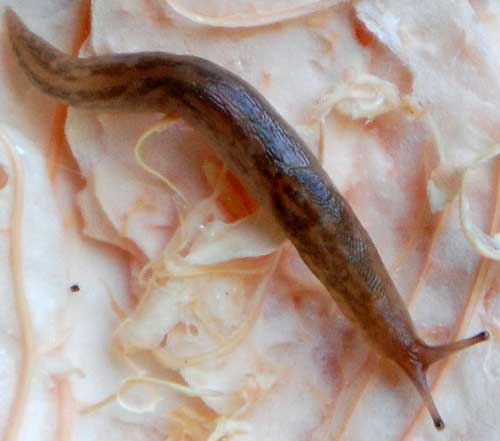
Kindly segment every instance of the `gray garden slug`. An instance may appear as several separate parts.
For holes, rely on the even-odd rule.
[[[407,374],[421,395],[437,429],[442,429],[444,425],[430,394],[425,374],[429,365],[453,352],[486,340],[490,336],[486,331],[449,345],[429,346],[419,338],[406,307],[387,271],[374,244],[349,205],[335,187],[327,174],[296,132],[252,86],[232,73],[204,59],[158,52],[108,55],[81,59],[65,55],[28,30],[15,13],[7,8],[6,17],[11,45],[19,64],[30,80],[44,92],[73,106],[114,111],[152,111],[180,117],[210,140],[218,155],[240,179],[255,199],[271,213],[294,245],[307,265],[329,291],[343,313],[360,329],[376,350],[400,366]]]

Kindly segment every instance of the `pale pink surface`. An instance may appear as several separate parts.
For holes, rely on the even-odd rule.
[[[324,165],[372,235],[421,332],[428,341],[441,342],[489,328],[493,339],[433,368],[430,376],[439,380],[432,393],[448,427],[443,433],[436,433],[415,391],[401,372],[376,358],[288,245],[270,282],[258,321],[239,348],[217,361],[177,370],[189,385],[224,392],[244,391],[251,405],[244,413],[233,416],[242,399],[204,398],[206,405],[248,432],[238,438],[266,440],[369,440],[496,439],[500,411],[495,404],[500,362],[498,350],[499,303],[494,267],[481,260],[461,231],[456,203],[450,203],[443,212],[431,215],[428,199],[428,179],[433,177],[441,192],[453,197],[456,188],[453,176],[493,142],[498,141],[498,46],[495,39],[500,12],[492,1],[426,2],[374,1],[347,2],[315,15],[281,24],[242,30],[213,29],[190,23],[160,2],[93,1],[92,33],[84,49],[84,54],[155,50],[201,55],[225,66],[254,84],[301,134],[314,152],[320,152],[320,122],[314,110],[331,89],[343,84],[344,101],[324,116]],[[34,199],[49,205],[32,214],[26,209],[26,281],[40,356],[35,372],[22,439],[86,439],[132,440],[165,439],[171,428],[164,417],[179,405],[193,402],[173,392],[159,390],[164,399],[153,412],[134,414],[115,403],[83,417],[78,410],[115,392],[123,380],[135,374],[110,348],[114,331],[121,343],[155,347],[168,332],[168,354],[182,356],[202,353],[217,344],[212,336],[205,334],[192,302],[228,333],[246,318],[253,296],[240,294],[254,283],[238,276],[194,280],[175,277],[168,289],[154,291],[133,314],[135,324],[121,323],[111,306],[110,295],[131,315],[142,292],[137,285],[137,269],[149,259],[157,259],[178,230],[178,215],[172,192],[137,166],[131,150],[141,132],[160,117],[156,115],[116,115],[70,110],[65,132],[88,186],[77,195],[69,173],[62,172],[56,198],[46,178],[42,152],[48,132],[43,123],[52,102],[38,94],[22,79],[12,78],[13,63],[9,53],[4,64],[14,92],[3,89],[17,113],[2,111],[2,122],[17,126],[36,146],[20,136],[18,142],[26,151],[26,207]],[[208,143],[181,122],[146,143],[144,159],[179,185],[193,207],[211,193],[202,165],[215,159]],[[13,388],[12,366],[16,363],[16,318],[8,295],[2,305],[2,395],[7,409]],[[487,231],[493,212],[496,170],[484,168],[473,184],[475,222]],[[361,97],[348,81],[360,73],[391,83],[401,99],[386,113],[376,86]],[[266,9],[265,2],[190,2],[183,6],[206,16]],[[113,245],[106,247],[62,225],[76,200],[83,213],[86,235]],[[65,46],[15,4],[29,25],[60,47]],[[2,228],[8,224],[10,198],[8,190],[1,190]],[[403,105],[406,97],[414,98],[423,111],[414,119]],[[2,286],[10,293],[8,257],[2,254]],[[381,110],[369,120],[348,113],[358,107]],[[162,376],[166,372],[148,361],[149,375]],[[71,296],[66,287],[79,282],[82,292]],[[68,29],[70,13],[59,20]],[[37,267],[43,255],[49,269]],[[300,3],[283,1],[276,8]],[[2,149],[1,164],[9,163]]]

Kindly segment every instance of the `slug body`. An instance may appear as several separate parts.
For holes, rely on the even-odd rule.
[[[424,371],[430,364],[454,351],[470,346],[488,338],[487,332],[448,345],[429,347],[418,337],[406,307],[388,273],[374,244],[349,205],[335,187],[317,160],[294,130],[252,86],[228,71],[206,60],[194,57],[159,53],[126,54],[76,59],[62,53],[28,30],[13,11],[7,9],[6,16],[11,45],[18,61],[27,75],[42,91],[73,106],[116,111],[155,111],[181,117],[211,140],[219,156],[240,178],[255,198],[272,213],[307,265],[329,291],[344,314],[359,328],[378,351],[402,367],[421,394],[437,428],[442,429],[444,425],[430,395]]]

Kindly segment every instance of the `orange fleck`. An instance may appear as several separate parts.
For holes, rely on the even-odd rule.
[[[354,34],[358,42],[364,47],[369,46],[374,43],[374,39],[373,35],[360,20],[359,20],[354,11],[353,12],[351,18],[352,25]]]
[[[198,336],[199,334],[198,328],[193,324],[189,324],[188,329],[191,335],[194,336]]]
[[[9,177],[4,167],[0,165],[0,189],[2,189],[7,185],[9,178]]]
[[[306,24],[311,27],[315,28],[319,28],[324,27],[328,24],[330,17],[326,14],[316,13],[316,14],[309,16],[306,20]]]
[[[228,170],[223,178],[222,189],[217,201],[226,213],[230,221],[235,221],[251,214],[257,209],[257,204],[244,188],[236,176],[231,173]],[[204,163],[204,169],[206,177],[210,185],[214,188],[224,167],[220,162],[208,161]]]
[[[166,332],[163,337],[159,344],[159,347],[164,348],[166,347],[168,339],[168,335]]]
[[[263,71],[261,75],[262,89],[263,92],[268,91],[272,84],[272,76],[271,72],[267,71]]]
[[[62,104],[58,104],[54,113],[52,124],[50,140],[49,139],[48,160],[48,174],[52,183],[57,175],[58,166],[61,161],[61,157],[63,154],[63,150],[68,148],[66,137],[64,131],[64,127],[67,115],[67,105]]]
[[[63,221],[63,225],[66,231],[67,230],[73,230],[75,229],[80,230],[83,226],[83,220],[79,211],[75,206],[70,209],[64,217]]]
[[[293,305],[296,310],[302,309],[303,305],[303,296],[298,294],[296,294],[292,296],[292,301]]]
[[[227,192],[221,194],[219,201],[226,209],[237,217],[243,217],[253,213],[257,208],[257,204],[245,189],[237,177],[236,177],[230,172],[228,172],[226,177],[227,185]],[[231,210],[235,204],[236,201],[244,207],[241,213]]]

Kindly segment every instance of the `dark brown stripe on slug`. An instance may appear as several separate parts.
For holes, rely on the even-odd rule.
[[[38,86],[38,88],[48,94],[63,100],[67,100],[71,101],[78,100],[88,100],[92,101],[89,106],[96,105],[95,101],[107,101],[122,96],[127,89],[127,85],[121,85],[109,87],[103,90],[84,90],[73,89],[66,91],[61,89],[60,86],[52,85],[46,82],[31,71],[24,61],[20,58],[19,64],[25,68],[25,71],[28,75],[31,81]]]
[[[155,90],[162,89],[166,88],[168,85],[169,92],[171,89],[171,95],[176,98],[181,98],[185,95],[184,91],[182,87],[175,87],[176,82],[169,78],[164,76],[154,77],[149,76],[142,79],[136,85],[136,94],[142,96],[150,93]],[[177,86],[180,86],[179,82],[177,82]]]
[[[146,53],[146,57],[143,52],[136,56],[132,55],[133,59],[131,62],[135,71],[139,72],[150,71],[156,72],[160,65],[162,70],[169,69],[173,69],[186,63],[183,60],[196,57],[170,55],[168,56],[162,52],[154,52]]]
[[[32,72],[30,64],[25,61],[23,57],[18,56],[18,62],[21,67],[23,67],[25,73],[28,77],[32,83],[33,83],[40,89],[46,93],[53,96],[58,97],[67,96],[65,95],[61,95],[59,88],[51,85],[42,80],[36,75]],[[13,50],[16,55],[18,55],[18,49],[13,45]]]
[[[115,100],[113,99],[118,99],[124,95],[128,88],[127,85],[118,85],[116,86],[109,86],[104,89],[100,90],[84,90],[86,89],[76,90],[71,92],[71,96],[79,101],[84,101],[88,100],[101,102]]]
[[[79,63],[84,67],[88,69],[91,74],[100,75],[117,78],[123,75],[129,75],[133,72],[140,75],[141,79],[157,77],[160,72],[173,67],[179,64],[179,62],[166,58],[164,53],[158,52],[152,52],[143,57],[144,53],[132,54],[129,53],[125,54],[101,55],[103,56],[79,59]],[[157,68],[161,65],[161,69]]]
[[[344,213],[344,205],[343,198],[333,187],[323,180],[317,178],[316,174],[311,169],[311,167],[293,167],[288,169],[288,173],[296,179],[297,183],[297,187],[301,188],[303,193],[307,194],[307,198],[315,205],[321,208],[322,214],[321,219],[316,220],[330,224],[336,224],[341,221]]]
[[[280,225],[287,225],[289,231],[294,237],[299,238],[303,235],[305,231],[309,229],[311,225],[309,220],[302,211],[298,210],[295,206],[291,206],[288,199],[284,197],[280,190],[275,190],[272,194],[271,202],[273,211],[276,217],[280,216]]]
[[[57,75],[61,78],[67,79],[68,75],[70,75],[66,68],[66,64],[72,58],[64,54],[57,53],[56,57],[53,52],[53,47],[33,37],[32,34],[27,34],[25,39],[23,40],[22,47],[15,41],[11,40],[12,46],[18,58],[23,59],[27,55],[35,60],[36,60],[40,68],[43,68]]]

